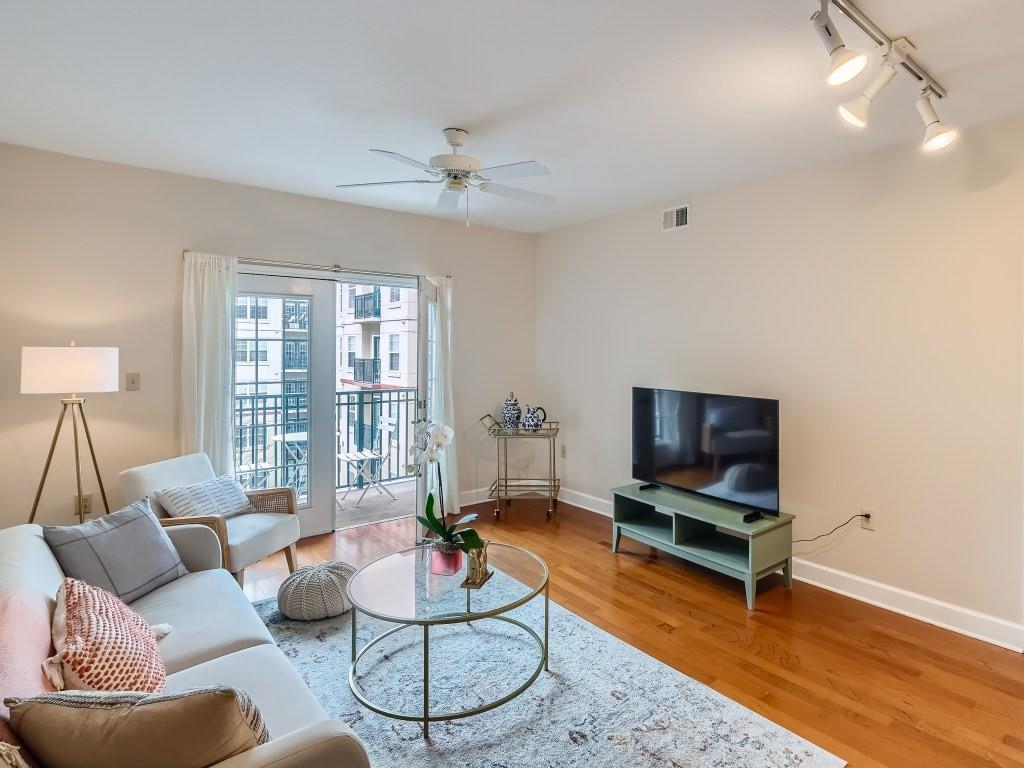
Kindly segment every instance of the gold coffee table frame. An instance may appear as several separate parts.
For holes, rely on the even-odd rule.
[[[360,604],[352,594],[351,584],[357,580],[362,572],[384,559],[415,551],[429,555],[429,547],[421,545],[390,554],[369,563],[354,574],[345,589],[351,602],[351,662],[349,667],[348,684],[355,698],[368,709],[383,716],[403,721],[422,722],[423,736],[429,738],[429,722],[459,719],[485,713],[513,700],[529,688],[543,671],[548,671],[549,609],[549,570],[545,561],[537,555],[521,547],[507,544],[491,544],[502,548],[520,552],[534,559],[543,568],[540,584],[521,598],[487,611],[473,612],[471,606],[473,589],[466,588],[466,611],[442,614],[420,619],[401,619],[374,611]],[[437,714],[430,711],[430,626],[467,623],[488,619],[500,621],[522,629],[534,640],[540,653],[538,664],[526,681],[511,692],[494,701],[474,708]],[[377,704],[360,687],[356,679],[358,663],[372,647],[394,634],[415,627],[422,627],[423,655],[423,712],[398,712]],[[544,598],[544,619],[543,638],[531,627],[519,620],[502,615],[531,601],[542,593]],[[397,626],[371,639],[362,649],[357,649],[357,612]]]

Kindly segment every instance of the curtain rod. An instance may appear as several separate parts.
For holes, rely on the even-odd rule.
[[[309,270],[336,273],[353,273],[369,275],[377,277],[415,278],[419,275],[378,271],[364,269],[346,268],[336,264],[332,265],[322,265],[299,262],[292,262],[277,260],[241,257],[237,260],[239,264]],[[183,253],[183,257],[190,252],[186,249]],[[452,278],[452,274],[446,274],[446,278]]]

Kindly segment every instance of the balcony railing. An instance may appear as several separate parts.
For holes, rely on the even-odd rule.
[[[413,439],[414,422],[416,415],[416,388],[348,391],[336,393],[336,428],[339,454],[370,449],[388,457],[380,469],[380,478],[384,482],[412,477],[407,468],[410,460],[409,449]],[[337,488],[344,488],[350,485],[363,486],[363,481],[352,465],[340,459],[337,463]],[[389,417],[396,426],[396,431],[390,435],[391,448],[384,442],[389,437],[378,429],[382,417]]]
[[[381,380],[381,361],[378,359],[373,359],[355,358],[353,367],[354,373],[354,381],[360,383],[375,384],[379,384]]]
[[[308,431],[308,404],[306,395],[261,395],[236,395],[234,405],[234,449],[237,479],[247,490],[289,485],[295,489],[300,504],[308,501],[309,480]],[[416,388],[336,392],[335,417],[337,454],[369,450],[388,455],[387,434],[378,430],[382,416],[394,420],[396,426],[388,459],[380,469],[380,477],[384,482],[412,477],[407,470],[416,409]],[[352,485],[361,486],[364,482],[349,463],[337,458],[336,488],[341,489]]]
[[[354,318],[357,320],[374,319],[379,319],[381,315],[381,296],[379,288],[375,288],[372,292],[354,296]]]

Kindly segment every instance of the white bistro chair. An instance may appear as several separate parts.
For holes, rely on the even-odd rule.
[[[279,551],[285,552],[289,571],[294,572],[297,566],[296,544],[300,532],[294,490],[288,487],[246,491],[253,511],[226,518],[215,516],[170,518],[153,496],[155,491],[201,482],[216,477],[206,453],[195,453],[128,469],[120,473],[120,483],[126,504],[149,496],[151,507],[163,526],[195,524],[206,525],[214,530],[221,543],[223,567],[234,575],[239,584],[244,584],[244,569]]]
[[[392,417],[381,417],[378,422],[374,445],[380,445],[380,450],[367,450],[339,453],[338,458],[356,472],[357,477],[362,478],[364,485],[362,492],[354,506],[358,507],[371,487],[380,494],[386,494],[397,502],[397,497],[381,481],[381,476],[385,467],[398,443],[396,420]],[[339,505],[343,503],[356,484],[352,483],[347,488],[339,501]]]

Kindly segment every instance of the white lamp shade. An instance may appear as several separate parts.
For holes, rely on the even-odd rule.
[[[22,347],[21,394],[75,394],[119,391],[118,347],[87,347],[67,346],[63,347]]]

